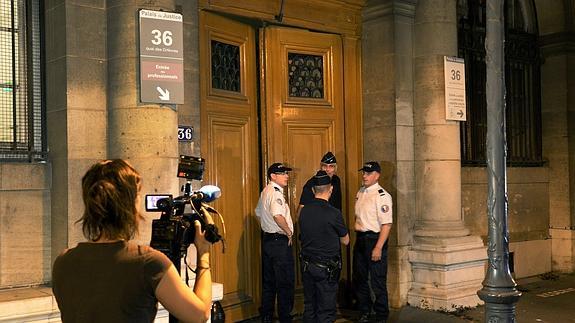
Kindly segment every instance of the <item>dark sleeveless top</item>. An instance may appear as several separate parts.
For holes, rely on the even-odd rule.
[[[162,253],[147,246],[141,246],[134,243],[121,241],[110,243],[79,243],[77,247],[67,250],[55,259],[52,276],[53,282],[53,292],[61,312],[61,318],[64,323],[73,322],[153,322],[157,312],[157,300],[155,296],[155,289],[171,264],[170,260]]]

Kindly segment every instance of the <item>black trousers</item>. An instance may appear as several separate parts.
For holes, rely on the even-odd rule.
[[[292,322],[291,312],[293,308],[294,302],[295,272],[292,248],[288,243],[288,239],[285,235],[264,233],[262,245],[262,269],[263,273],[262,296],[262,307],[261,312],[263,318],[267,317],[269,318],[273,317],[275,301],[277,296],[278,313],[280,322]]]
[[[336,318],[336,306],[338,286],[340,272],[339,268],[330,274],[325,265],[319,266],[312,262],[302,261],[301,267],[302,273],[302,280],[304,291],[304,305],[303,322],[308,323],[317,323],[334,322]]]
[[[382,249],[381,261],[371,261],[371,254],[377,240],[379,234],[373,233],[371,234],[358,234],[356,240],[353,252],[354,256],[353,263],[353,284],[357,299],[358,309],[363,313],[370,313],[372,308],[378,318],[383,319],[387,319],[389,313],[387,288],[386,284],[387,266],[387,252],[388,246],[387,241]],[[371,291],[375,296],[375,300],[372,300]]]

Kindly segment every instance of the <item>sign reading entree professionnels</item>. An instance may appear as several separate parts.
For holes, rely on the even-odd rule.
[[[464,60],[461,58],[444,56],[444,67],[445,89],[445,98],[446,118],[447,120],[466,121],[466,103],[465,80],[465,67]]]
[[[155,11],[141,9],[139,13],[140,67],[140,102],[174,104],[184,104],[183,53],[183,16],[178,13]]]

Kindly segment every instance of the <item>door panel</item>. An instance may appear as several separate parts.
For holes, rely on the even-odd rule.
[[[276,161],[286,162],[294,170],[290,175],[287,196],[294,220],[297,228],[297,209],[302,188],[308,178],[317,171],[321,157],[326,151],[332,151],[338,157],[338,174],[345,186],[345,159],[343,109],[342,48],[340,36],[336,35],[311,32],[297,29],[273,26],[265,28],[261,31],[264,39],[262,49],[265,62],[265,71],[262,82],[265,86],[265,103],[262,110],[265,115],[264,127],[266,136],[263,141],[267,166]],[[296,243],[296,253],[299,253],[299,243]],[[295,270],[300,283],[299,270]]]
[[[259,170],[257,122],[257,110],[255,57],[255,30],[250,26],[206,12],[200,12],[200,61],[201,147],[202,155],[206,160],[205,182],[217,185],[222,189],[222,197],[213,204],[223,215],[227,229],[226,238],[226,250],[223,254],[218,244],[213,250],[213,280],[224,285],[224,298],[222,302],[228,320],[235,321],[255,316],[260,302],[260,231],[254,212],[259,194]]]
[[[295,198],[290,205],[295,210],[299,204],[299,199],[304,183],[317,171],[320,158],[334,140],[334,126],[333,122],[325,121],[327,122],[319,121],[317,122],[309,121],[305,123],[290,121],[285,121],[283,130],[285,141],[286,157],[285,162],[294,167],[294,171],[290,175],[290,192]],[[295,222],[297,220],[297,213],[292,213]]]

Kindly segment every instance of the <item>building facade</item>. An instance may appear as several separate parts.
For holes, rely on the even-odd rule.
[[[485,3],[479,0],[277,0],[120,1],[116,0],[3,0],[0,15],[0,74],[0,290],[50,284],[52,262],[61,251],[84,239],[77,221],[83,210],[79,181],[88,167],[100,158],[126,158],[144,175],[143,194],[178,193],[182,181],[176,177],[178,155],[202,156],[207,162],[203,183],[219,185],[223,194],[213,205],[223,214],[227,229],[227,250],[214,246],[214,279],[224,284],[224,308],[231,321],[257,316],[260,298],[260,233],[254,210],[268,165],[279,160],[294,168],[287,191],[294,217],[303,184],[315,171],[324,152],[334,151],[343,188],[345,219],[352,225],[354,198],[360,183],[359,169],[364,160],[378,160],[382,166],[381,184],[394,196],[394,224],[390,240],[388,283],[392,307],[415,306],[447,311],[480,304],[477,294],[485,273],[487,236],[487,169],[485,159],[484,19]],[[510,266],[517,279],[554,271],[573,272],[575,264],[575,154],[571,152],[571,112],[575,107],[575,1],[506,0],[506,10],[508,179]],[[140,33],[138,15],[140,9],[180,13],[183,17],[183,104],[160,104],[141,101]],[[467,122],[445,119],[444,55],[466,58]],[[137,241],[148,244],[151,236],[151,220],[159,214],[148,213]],[[178,142],[178,125],[194,128],[192,140]],[[345,249],[344,281],[350,277],[351,249]]]

